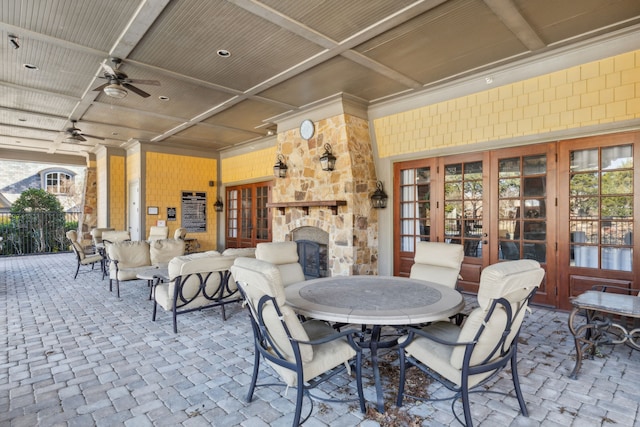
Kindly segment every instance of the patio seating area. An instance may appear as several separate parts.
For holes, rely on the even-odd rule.
[[[152,322],[153,301],[149,301],[146,280],[122,282],[120,299],[113,298],[99,268],[72,279],[78,262],[72,252],[46,256],[0,257],[0,426],[241,426],[291,426],[296,393],[283,387],[258,387],[250,404],[246,402],[254,360],[252,332],[248,313],[238,304],[228,304],[224,322],[217,307],[180,318],[179,334],[173,333],[171,316],[160,316]],[[575,346],[567,325],[568,313],[535,306],[523,324],[518,351],[520,383],[529,412],[529,419],[520,415],[508,369],[495,379],[490,390],[509,392],[511,397],[475,393],[471,395],[471,412],[476,426],[640,426],[640,405],[640,352],[624,345],[601,347],[596,358],[584,361],[577,379],[568,378],[575,364]],[[369,365],[363,367],[364,396],[369,410],[362,415],[357,402],[337,403],[314,400],[312,413],[305,426],[400,426],[375,415],[375,390]],[[420,403],[406,397],[402,409],[394,408],[398,383],[385,383],[385,399],[388,414],[402,414],[420,426],[457,426],[448,401]],[[338,375],[312,392],[323,398],[352,399],[357,396],[355,376]],[[445,398],[451,393],[435,381],[427,389],[431,398]],[[276,374],[263,366],[259,383],[278,382]],[[467,295],[468,310],[475,305],[475,297]],[[311,406],[306,398],[302,409],[303,417]],[[463,413],[459,401],[455,412]],[[394,360],[390,369],[399,368]]]

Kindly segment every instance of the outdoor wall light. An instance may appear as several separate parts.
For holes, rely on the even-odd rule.
[[[273,168],[274,172],[274,176],[280,178],[285,178],[286,176],[287,171],[288,167],[284,161],[284,157],[280,154],[279,153],[277,157],[277,161],[275,164]]]
[[[219,198],[217,198],[217,200],[213,205],[216,212],[222,212],[224,206],[222,200]]]
[[[387,204],[388,196],[383,190],[383,186],[381,181],[377,181],[376,187],[378,187],[370,197],[372,207],[378,209],[385,208]]]
[[[320,161],[322,170],[327,171],[333,171],[335,167],[336,157],[332,153],[332,149],[329,143],[324,145],[325,150],[324,154],[320,157]]]

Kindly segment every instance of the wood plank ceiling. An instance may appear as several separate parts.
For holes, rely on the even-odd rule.
[[[273,126],[272,117],[304,109],[309,104],[342,92],[361,98],[370,105],[447,83],[468,75],[614,32],[633,29],[640,25],[640,1],[636,0],[342,0],[64,0],[53,2],[25,0],[4,2],[0,8],[0,149],[81,155],[99,145],[123,146],[132,140],[214,151],[261,140]],[[120,69],[132,79],[157,80],[160,86],[133,84],[151,95],[145,99],[130,90],[126,98],[116,99],[93,89],[105,83],[102,62],[111,65],[110,57],[122,58]],[[71,120],[76,120],[86,142],[66,143]],[[227,58],[217,54],[218,49],[231,52]]]

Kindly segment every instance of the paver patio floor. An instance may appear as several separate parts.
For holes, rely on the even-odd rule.
[[[292,419],[294,391],[278,387],[259,388],[252,403],[245,402],[253,361],[252,334],[247,313],[238,305],[227,308],[227,321],[223,323],[219,309],[186,314],[178,317],[179,334],[173,334],[170,314],[160,311],[156,322],[151,321],[152,306],[144,280],[121,283],[121,299],[108,291],[108,279],[102,280],[99,271],[81,273],[74,281],[75,257],[69,253],[50,255],[0,258],[0,426],[248,426],[289,426]],[[584,361],[578,380],[567,378],[574,365],[574,346],[567,327],[568,314],[534,306],[523,327],[519,349],[519,368],[522,387],[531,417],[520,416],[516,398],[484,393],[472,395],[472,413],[477,426],[639,426],[640,384],[640,353],[622,345],[602,348],[600,357]],[[360,413],[356,403],[315,402],[311,416],[305,426],[353,426],[402,425],[384,421],[376,421]],[[433,403],[408,403],[399,413],[411,415],[425,426],[457,425],[447,401]],[[355,394],[355,380],[341,374],[315,392],[320,396],[342,398]],[[511,380],[505,371],[496,379],[492,390],[511,391]],[[447,397],[449,392],[437,384],[431,384],[428,390],[431,397]],[[365,378],[365,396],[371,406],[375,395],[372,382]],[[263,367],[260,381],[276,382],[269,368]],[[388,384],[388,401],[394,401],[397,384]],[[310,405],[306,400],[304,413]]]

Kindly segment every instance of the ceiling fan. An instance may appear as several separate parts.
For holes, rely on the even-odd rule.
[[[108,96],[120,99],[126,97],[128,93],[127,90],[128,89],[140,96],[145,98],[151,96],[148,93],[136,87],[131,83],[160,86],[160,82],[153,80],[141,80],[131,79],[123,72],[119,70],[119,67],[122,62],[122,59],[113,57],[111,61],[114,65],[113,67],[104,63],[101,64],[104,70],[104,77],[99,77],[106,79],[108,82],[93,89],[95,91],[102,91]]]
[[[83,135],[82,130],[76,127],[77,120],[71,120],[72,126],[64,130],[67,136],[63,142],[70,143],[77,143],[86,142],[87,140]],[[96,139],[103,140],[105,139],[100,137],[95,136],[87,135],[86,136]]]

